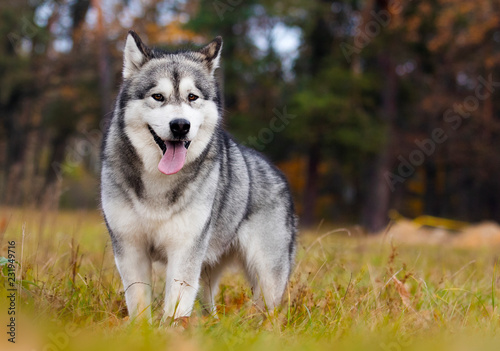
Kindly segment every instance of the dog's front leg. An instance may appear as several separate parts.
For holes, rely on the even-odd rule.
[[[166,277],[166,287],[165,304],[163,320],[165,321],[169,318],[177,319],[181,317],[190,317],[199,286],[199,281],[204,254],[204,250],[198,247],[180,251],[173,252],[168,258]]]
[[[126,301],[130,319],[133,320],[137,319],[146,320],[151,323],[151,300],[152,296],[151,273],[152,265],[151,260],[145,249],[141,247],[137,247],[123,243],[120,249],[115,255],[115,260],[124,286]]]

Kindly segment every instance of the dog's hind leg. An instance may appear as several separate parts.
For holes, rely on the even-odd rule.
[[[269,260],[270,261],[257,263],[255,262],[247,262],[245,265],[246,273],[251,284],[254,297],[260,307],[267,312],[272,313],[276,307],[280,305],[288,280],[288,268]]]
[[[201,301],[203,309],[203,313],[210,316],[217,317],[217,311],[215,303],[215,297],[218,292],[219,283],[222,273],[224,266],[224,262],[219,262],[214,265],[205,265],[202,270],[201,278],[203,286],[203,291],[201,295]]]
[[[266,311],[271,312],[279,305],[284,294],[291,270],[291,266],[293,259],[293,251],[289,248],[294,247],[294,239],[293,234],[288,231],[285,225],[280,226],[278,221],[274,222],[270,221],[265,214],[259,215],[254,215],[254,218],[242,229],[240,237],[240,249],[242,253],[243,262],[247,276],[252,286],[254,297]]]

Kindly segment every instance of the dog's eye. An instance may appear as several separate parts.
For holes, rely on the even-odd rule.
[[[199,97],[198,96],[191,93],[188,96],[188,100],[191,102],[197,100]]]
[[[160,101],[164,101],[164,98],[162,94],[153,94],[152,97],[154,100],[162,102]]]

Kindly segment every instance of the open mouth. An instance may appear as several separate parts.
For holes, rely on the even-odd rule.
[[[167,148],[166,144],[169,143],[177,143],[181,144],[184,143],[184,148],[188,149],[191,143],[191,141],[181,141],[183,140],[175,141],[176,140],[170,141],[163,141],[148,124],[148,128],[154,139],[164,154],[166,153]]]
[[[169,140],[165,141],[161,139],[148,124],[148,128],[158,146],[159,146],[163,153],[163,155],[158,165],[159,171],[163,173],[168,175],[177,173],[184,165],[187,153],[187,150],[192,142],[188,140]]]

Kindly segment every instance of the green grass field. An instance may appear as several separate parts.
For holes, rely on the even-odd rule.
[[[252,305],[250,289],[240,273],[228,272],[222,281],[221,292],[217,298],[220,320],[201,316],[199,305],[187,329],[159,326],[163,295],[161,275],[155,279],[154,326],[135,325],[128,323],[122,285],[115,267],[109,238],[99,212],[63,212],[47,214],[29,210],[16,210],[1,208],[0,213],[1,256],[7,257],[9,241],[15,241],[16,278],[16,344],[8,342],[8,271],[7,265],[3,265],[0,292],[0,350],[281,350],[496,350],[500,344],[499,295],[498,267],[500,248],[465,249],[426,245],[394,245],[388,240],[351,235],[341,228],[331,233],[326,229],[300,233],[296,267],[281,309],[268,319]]]

